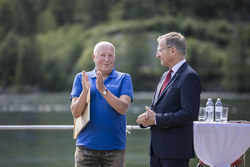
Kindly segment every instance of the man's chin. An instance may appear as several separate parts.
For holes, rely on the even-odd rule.
[[[162,62],[161,61],[161,66],[168,66]]]
[[[108,74],[109,74],[113,71],[109,68],[102,68],[103,73]]]

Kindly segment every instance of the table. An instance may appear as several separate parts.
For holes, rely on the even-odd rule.
[[[250,124],[236,123],[220,123],[210,122],[212,123],[204,122],[194,122],[194,145],[195,151],[199,159],[211,167],[230,167],[230,164],[236,160],[246,152],[250,146]]]

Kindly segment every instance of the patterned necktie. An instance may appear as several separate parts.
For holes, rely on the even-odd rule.
[[[165,79],[161,89],[160,93],[160,95],[170,80],[171,78],[171,74],[173,71],[174,70],[170,69]]]

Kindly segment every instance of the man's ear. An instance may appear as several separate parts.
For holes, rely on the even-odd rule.
[[[93,53],[92,56],[93,62],[95,58],[95,55]]]
[[[176,51],[177,53],[177,49],[174,45],[171,49],[171,53],[174,54]]]
[[[171,54],[173,55],[175,51],[175,47],[171,47]]]

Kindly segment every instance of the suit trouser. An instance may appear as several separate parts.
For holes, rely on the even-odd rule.
[[[189,159],[171,159],[159,158],[153,155],[153,156],[150,157],[150,166],[153,167],[189,167]]]

